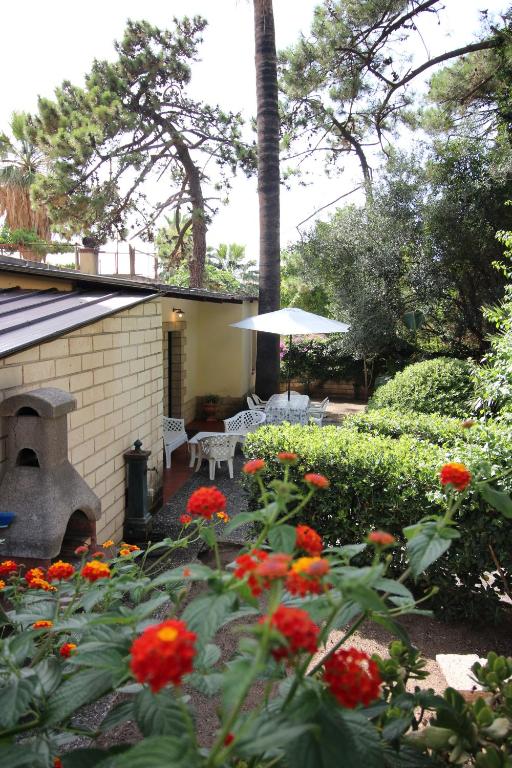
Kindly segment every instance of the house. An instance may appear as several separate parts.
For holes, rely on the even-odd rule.
[[[148,481],[150,498],[158,498],[163,476],[162,415],[170,415],[190,421],[197,415],[203,395],[217,393],[226,415],[239,409],[247,392],[251,389],[255,355],[253,334],[230,328],[230,324],[257,312],[257,302],[251,298],[174,287],[135,279],[123,279],[63,269],[7,257],[0,257],[0,402],[12,395],[43,387],[58,388],[73,395],[78,406],[68,416],[68,459],[101,501],[101,516],[96,525],[97,541],[121,539],[125,509],[125,453],[138,438],[150,453]],[[6,459],[6,432],[3,423],[0,427],[0,479]]]

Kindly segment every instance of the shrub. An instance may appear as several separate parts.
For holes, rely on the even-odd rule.
[[[266,426],[247,436],[244,450],[248,457],[262,457],[273,468],[278,451],[290,451],[299,454],[299,463],[292,470],[292,479],[296,480],[308,471],[319,471],[330,479],[332,486],[321,496],[314,498],[304,510],[303,520],[319,531],[330,544],[349,544],[359,541],[369,530],[383,528],[399,538],[401,530],[423,516],[437,513],[442,500],[438,478],[439,469],[446,461],[463,461],[475,474],[482,465],[488,478],[511,465],[512,458],[512,442],[501,437],[481,445],[461,442],[451,447],[441,447],[406,435],[396,438],[367,434],[350,429],[293,425]],[[478,496],[471,492],[460,521],[461,535],[453,544],[448,556],[430,568],[417,584],[418,593],[432,586],[440,587],[440,592],[431,599],[431,606],[443,617],[476,620],[497,620],[504,607],[494,589],[484,589],[481,582],[482,573],[496,571],[489,546],[507,572],[512,568],[512,521],[501,518]],[[398,549],[393,552],[393,567],[396,573],[403,568],[403,550]]]
[[[494,442],[510,439],[509,430],[491,422],[484,424],[477,422],[470,428],[465,428],[464,423],[459,419],[432,414],[425,414],[417,412],[402,412],[388,408],[383,408],[364,413],[351,415],[344,419],[341,426],[344,429],[352,429],[372,435],[378,435],[396,438],[406,435],[440,446],[452,446],[460,442],[476,443],[484,445],[490,441]]]
[[[369,409],[388,407],[402,411],[416,411],[429,414],[434,413],[446,416],[465,417],[469,412],[469,402],[474,395],[470,365],[464,361],[448,358],[437,358],[411,365],[395,375],[393,379],[376,390],[369,403]]]

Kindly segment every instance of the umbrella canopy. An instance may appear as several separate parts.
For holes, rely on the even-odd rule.
[[[232,324],[232,327],[289,336],[289,349],[291,349],[293,335],[304,335],[347,332],[351,326],[340,322],[296,308],[284,308],[277,311],[260,314]],[[288,383],[288,400],[290,400],[290,377]]]
[[[232,324],[232,327],[282,335],[306,335],[320,333],[332,333],[347,332],[350,326],[340,322],[296,308],[284,308],[277,311],[257,315]]]

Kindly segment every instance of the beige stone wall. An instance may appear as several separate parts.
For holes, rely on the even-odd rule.
[[[97,525],[99,542],[109,538],[121,539],[125,506],[125,466],[123,454],[137,438],[141,439],[146,450],[152,450],[148,465],[158,467],[158,482],[153,471],[148,476],[148,484],[156,489],[162,480],[162,435],[161,428],[163,401],[162,329],[161,299],[154,299],[48,342],[0,360],[0,401],[13,394],[45,386],[57,387],[72,393],[77,398],[77,410],[68,415],[69,460],[102,501],[102,516]],[[0,471],[5,458],[5,426],[0,424]]]

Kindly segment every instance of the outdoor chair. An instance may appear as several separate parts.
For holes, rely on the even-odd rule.
[[[165,453],[165,462],[166,468],[171,468],[171,452],[183,444],[188,442],[188,438],[184,424],[184,419],[180,419],[167,417],[163,417],[163,438]]]
[[[264,405],[269,401],[261,399],[257,394],[253,393],[251,396],[256,405]]]
[[[220,461],[226,461],[228,465],[229,477],[233,480],[233,462],[238,436],[219,433],[215,436],[204,437],[198,441],[198,452],[195,470],[197,473],[204,458],[209,461],[209,479],[214,481],[215,477],[216,464],[220,467]]]
[[[311,409],[315,410],[319,410],[327,406],[329,402],[329,398],[327,397],[326,397],[319,403],[315,401],[311,401],[310,404]]]
[[[264,404],[258,404],[253,400],[253,396],[248,395],[246,399],[247,401],[248,406],[250,410],[264,410],[265,406]]]
[[[237,435],[239,441],[243,443],[247,433],[254,431],[266,421],[266,414],[260,410],[249,410],[239,412],[234,416],[224,420],[225,433],[229,433]]]
[[[308,416],[309,422],[317,425],[318,426],[322,426],[323,420],[325,417],[329,400],[328,398],[325,398],[320,407],[314,407],[308,409]]]

